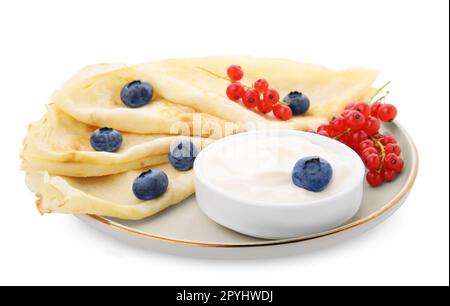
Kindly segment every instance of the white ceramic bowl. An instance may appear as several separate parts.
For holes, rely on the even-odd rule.
[[[204,158],[214,147],[226,145],[233,141],[236,137],[241,137],[253,133],[268,134],[273,135],[273,131],[258,131],[239,134],[227,137],[215,142],[200,152],[195,161],[194,168],[197,202],[204,213],[214,221],[226,227],[241,233],[259,238],[274,239],[287,238],[317,233],[337,227],[348,221],[359,210],[362,199],[365,168],[360,158],[352,149],[341,143],[329,138],[311,133],[289,130],[279,130],[277,135],[281,137],[290,136],[302,137],[320,146],[333,150],[346,158],[353,170],[351,178],[347,179],[347,183],[342,190],[328,197],[308,202],[292,203],[260,203],[255,201],[243,200],[231,195],[208,180],[205,174],[208,170],[203,165]]]

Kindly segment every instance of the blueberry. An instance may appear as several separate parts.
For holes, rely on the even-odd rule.
[[[319,192],[324,190],[328,185],[331,180],[333,173],[332,166],[325,160],[317,156],[309,156],[301,159],[295,164],[292,175],[292,179],[294,184],[299,187],[314,192]]]
[[[154,199],[160,196],[166,192],[168,187],[169,182],[168,177],[163,171],[159,170],[148,170],[137,177],[134,182],[132,187],[134,195],[139,199],[145,201]]]
[[[189,140],[179,140],[172,145],[168,156],[170,162],[174,168],[180,171],[186,171],[192,169],[195,159],[198,154],[198,151],[194,144]]]
[[[132,108],[136,108],[141,107],[149,103],[153,96],[153,86],[149,83],[144,81],[136,80],[124,86],[120,94],[122,102],[126,105]]]
[[[123,140],[121,133],[114,129],[104,127],[106,128],[100,128],[96,130],[91,134],[90,141],[91,145],[96,151],[115,152],[121,147]]]
[[[284,97],[283,101],[288,103],[290,108],[291,108],[293,115],[296,116],[300,115],[304,113],[309,109],[310,105],[310,101],[307,96],[299,92],[295,91],[290,93]]]

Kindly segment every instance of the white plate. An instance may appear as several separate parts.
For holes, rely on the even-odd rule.
[[[364,195],[361,209],[351,220],[342,226],[328,231],[316,233],[311,235],[279,240],[266,240],[249,237],[232,231],[217,224],[204,215],[198,207],[194,196],[181,203],[166,210],[152,217],[139,221],[129,221],[92,215],[80,216],[84,221],[116,237],[131,241],[139,241],[139,244],[149,245],[157,241],[180,245],[215,247],[244,247],[267,246],[291,244],[315,240],[326,237],[332,239],[345,233],[352,235],[377,225],[388,217],[404,202],[412,187],[418,172],[418,153],[413,141],[405,130],[397,123],[385,124],[384,133],[391,133],[396,137],[402,148],[402,152],[405,163],[405,167],[403,171],[394,182],[384,184],[377,188],[371,188],[366,184],[364,188]]]

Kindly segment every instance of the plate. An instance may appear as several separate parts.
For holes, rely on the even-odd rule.
[[[397,123],[385,124],[383,132],[392,134],[396,137],[401,147],[405,165],[403,172],[393,182],[384,184],[377,188],[372,188],[366,184],[364,188],[364,194],[361,207],[357,214],[345,224],[337,228],[323,232],[316,233],[311,235],[279,240],[264,240],[243,235],[221,226],[211,220],[201,211],[196,202],[195,196],[156,215],[140,221],[131,221],[92,215],[78,216],[89,223],[114,236],[118,234],[123,238],[133,240],[139,237],[140,243],[149,243],[159,241],[175,244],[203,247],[220,247],[233,248],[270,246],[290,244],[304,242],[326,237],[333,237],[352,231],[358,232],[378,224],[392,214],[404,202],[410,191],[417,175],[419,163],[417,150],[413,141],[404,128]]]

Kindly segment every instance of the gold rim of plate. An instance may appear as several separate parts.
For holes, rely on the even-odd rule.
[[[361,219],[334,229],[306,236],[284,239],[272,240],[244,243],[215,243],[199,242],[174,239],[167,237],[154,235],[128,227],[116,222],[110,220],[104,217],[96,215],[87,215],[89,218],[120,231],[136,236],[149,239],[183,245],[207,247],[230,247],[234,248],[239,247],[256,247],[281,245],[307,241],[334,235],[350,230],[363,225],[380,217],[398,205],[404,196],[406,196],[412,188],[413,185],[417,176],[419,165],[419,159],[417,147],[412,139],[405,129],[400,124],[396,123],[395,124],[401,131],[412,147],[413,155],[413,169],[402,189],[398,192],[394,198],[377,211]]]

